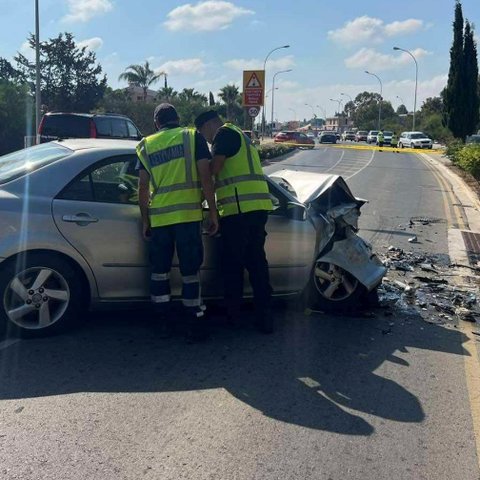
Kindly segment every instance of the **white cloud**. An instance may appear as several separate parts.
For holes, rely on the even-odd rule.
[[[263,60],[257,59],[233,59],[224,63],[224,66],[238,71],[263,69]],[[275,70],[289,69],[295,65],[295,63],[293,55],[289,55],[287,56],[281,57],[274,59],[269,60],[267,66],[270,71]]]
[[[401,52],[401,54],[383,54],[374,49],[365,47],[346,59],[345,62],[346,67],[351,69],[360,68],[367,68],[376,71],[386,70],[396,68],[407,64],[412,61],[411,57],[405,52]],[[418,48],[412,51],[417,60],[422,58],[431,53],[421,48]]]
[[[35,60],[35,53],[34,49],[31,48],[29,43],[30,42],[26,41],[25,42],[24,41],[20,47],[19,52],[19,53],[26,57],[30,62],[34,62]]]
[[[82,40],[84,41],[77,42],[77,46],[80,48],[86,47],[88,49],[86,50],[95,51],[99,49],[103,46],[103,42],[102,38],[98,37],[93,37],[93,38]]]
[[[167,20],[163,23],[170,31],[212,31],[227,29],[235,19],[247,15],[254,15],[253,11],[237,6],[230,2],[221,0],[208,0],[206,1],[201,1],[194,5],[189,3],[175,8],[167,14]]]
[[[66,22],[86,22],[96,16],[107,13],[113,9],[113,3],[109,0],[68,0],[69,10],[67,14],[62,20]]]
[[[385,25],[384,30],[386,35],[390,37],[405,34],[412,33],[422,28],[423,24],[423,20],[413,19],[409,19],[404,21],[395,21],[389,24]]]
[[[166,62],[154,70],[157,72],[165,72],[169,75],[175,76],[176,75],[187,75],[192,74],[203,75],[205,72],[206,66],[202,59],[198,58],[191,58],[187,59],[170,60]]]
[[[343,27],[328,32],[329,39],[339,44],[348,46],[362,44],[377,44],[382,42],[387,37],[391,37],[404,34],[412,33],[423,27],[423,20],[414,19],[410,19],[402,21],[395,21],[386,25],[383,20],[364,15],[353,20],[346,22]]]

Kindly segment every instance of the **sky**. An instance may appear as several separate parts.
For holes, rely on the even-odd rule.
[[[273,52],[267,63],[267,91],[272,87],[272,74],[289,68],[293,71],[277,75],[274,114],[279,121],[311,118],[314,111],[318,116],[332,115],[340,104],[329,99],[346,100],[365,90],[379,92],[380,86],[376,78],[365,73],[365,69],[379,76],[383,84],[383,97],[395,107],[402,103],[413,111],[415,64],[408,54],[392,50],[396,46],[411,51],[417,59],[419,68],[418,107],[428,97],[438,95],[446,84],[452,35],[454,0],[404,0],[397,2],[371,0],[335,2],[331,0],[298,0],[294,2],[282,0],[211,0],[188,3],[184,1],[160,0],[39,0],[40,6],[40,40],[53,37],[64,31],[72,32],[79,44],[93,50],[107,75],[109,85],[115,88],[127,86],[117,79],[128,65],[149,61],[154,70],[167,72],[169,85],[176,89],[193,88],[207,95],[210,90],[216,95],[222,86],[233,83],[241,87],[242,70],[261,68],[267,52],[284,44],[291,47]],[[11,60],[18,51],[31,56],[26,43],[27,34],[34,31],[34,1],[0,0],[0,56]],[[462,0],[464,16],[480,26],[480,0]],[[271,113],[271,92],[267,101],[267,119]]]

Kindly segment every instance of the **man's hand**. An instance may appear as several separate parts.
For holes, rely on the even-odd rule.
[[[213,236],[216,235],[219,229],[219,224],[218,213],[216,209],[214,209],[209,211],[209,223],[207,231],[209,236]]]
[[[145,241],[150,241],[152,236],[152,234],[151,227],[149,222],[144,222],[142,231],[143,233],[143,237]]]

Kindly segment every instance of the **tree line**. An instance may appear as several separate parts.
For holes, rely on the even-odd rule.
[[[66,32],[46,41],[40,43],[40,58],[42,111],[61,111],[103,113],[122,113],[133,119],[143,133],[147,135],[153,132],[153,122],[152,117],[154,104],[147,102],[147,91],[164,76],[165,85],[157,91],[155,103],[164,102],[172,103],[177,109],[183,124],[192,125],[196,116],[207,108],[214,108],[224,117],[240,125],[246,121],[244,110],[241,105],[241,93],[236,85],[227,85],[220,89],[217,102],[212,92],[207,95],[190,88],[177,91],[167,85],[165,72],[154,72],[148,62],[137,65],[130,65],[118,78],[143,89],[143,102],[134,101],[126,88],[112,89],[107,83],[107,77],[93,52],[84,47],[79,47],[71,33]],[[34,115],[35,93],[35,65],[25,55],[18,53],[11,62],[0,56],[0,155],[23,147],[23,140],[25,135],[35,135]],[[34,49],[35,37],[31,34],[28,40],[30,48]]]

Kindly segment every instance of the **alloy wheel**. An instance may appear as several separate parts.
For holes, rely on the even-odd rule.
[[[47,267],[32,267],[16,274],[6,288],[3,301],[5,311],[10,321],[21,328],[30,330],[47,328],[54,324],[63,316],[70,302],[70,290],[66,280],[59,272]]]
[[[340,302],[346,300],[355,292],[358,287],[358,280],[351,274],[335,264],[320,262],[315,265],[313,272],[315,286],[320,295],[326,299],[333,302]]]

